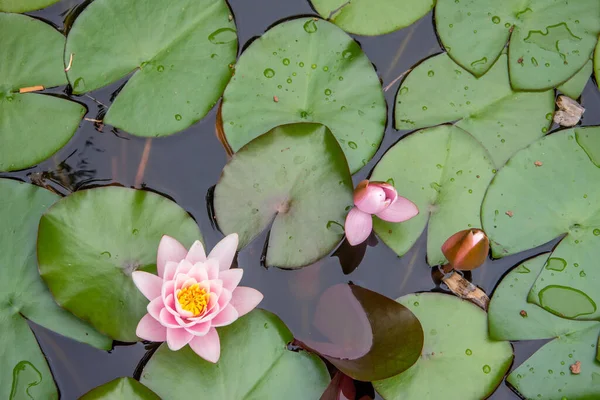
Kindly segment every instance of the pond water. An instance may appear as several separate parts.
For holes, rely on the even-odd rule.
[[[216,107],[200,122],[185,131],[163,139],[146,140],[84,121],[72,141],[55,156],[32,169],[0,175],[35,182],[40,180],[64,193],[86,187],[116,183],[129,187],[143,187],[170,197],[192,214],[199,224],[209,249],[223,236],[212,225],[207,206],[207,193],[216,183],[228,158],[215,134]],[[243,285],[258,288],[265,296],[262,307],[279,315],[296,336],[311,337],[311,316],[316,300],[324,290],[334,284],[350,281],[394,299],[408,293],[445,290],[434,277],[425,260],[425,236],[421,238],[410,252],[401,258],[383,244],[369,246],[360,265],[350,274],[344,274],[337,256],[328,257],[309,267],[295,271],[265,268],[260,264],[265,234],[239,253],[238,263],[245,271]],[[114,350],[108,353],[77,343],[37,326],[32,327],[48,360],[63,399],[75,399],[91,389],[120,376],[133,376],[146,352],[143,344],[115,346]],[[393,130],[393,103],[400,82],[397,77],[423,59],[442,50],[434,32],[433,18],[430,14],[408,28],[380,37],[355,37],[375,66],[384,86],[388,108],[388,120],[385,138],[377,154],[368,165],[354,176],[355,184],[366,177],[388,148],[409,132]],[[316,15],[307,0],[230,0],[237,26],[241,50],[254,38],[281,20],[300,15]],[[554,242],[539,248],[497,261],[488,260],[485,265],[472,273],[472,281],[490,295],[500,278],[519,261],[553,248]],[[49,22],[62,30],[83,2],[72,0],[64,0],[49,8],[29,14]],[[78,99],[88,107],[87,119],[99,119],[123,81]],[[583,120],[584,125],[600,124],[600,94],[590,79],[583,95],[583,105],[588,109]],[[544,341],[515,343],[515,368],[542,345]],[[496,400],[507,400],[520,398],[504,382],[490,398]],[[355,255],[345,254],[350,260]],[[442,398],[443,388],[438,389]]]

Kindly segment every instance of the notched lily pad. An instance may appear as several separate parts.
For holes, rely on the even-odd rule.
[[[56,3],[61,0],[0,0],[0,12],[18,13],[22,13],[30,11],[38,10],[49,6]]]
[[[574,76],[567,81],[561,85],[557,87],[559,91],[573,99],[578,99],[581,95],[583,91],[593,72],[593,62],[591,58]]]
[[[231,12],[225,0],[183,0],[175,2],[163,2],[156,0],[140,0],[133,2],[124,2],[120,0],[96,0],[87,7],[75,21],[69,34],[64,55],[65,66],[69,64],[72,55],[72,65],[67,73],[75,94],[86,93],[108,85],[133,73],[108,110],[104,122],[138,136],[165,136],[185,129],[205,116],[218,100],[231,76],[230,64],[235,62],[237,51],[237,36],[234,22],[229,19]]]
[[[347,208],[352,205],[352,182],[344,154],[330,130],[323,125],[306,123],[285,125],[274,129],[255,139],[238,151],[224,168],[214,192],[214,211],[219,228],[225,233],[239,233],[239,249],[244,247],[263,231],[271,226],[266,253],[266,265],[284,268],[297,268],[311,264],[331,252],[343,237],[343,226]]]
[[[50,289],[58,303],[81,319],[88,321],[98,330],[117,340],[131,342],[139,340],[135,333],[137,324],[146,312],[148,302],[134,284],[130,274],[137,269],[155,273],[158,244],[164,234],[178,239],[187,249],[195,241],[202,238],[196,223],[185,210],[166,198],[154,193],[118,187],[104,187],[76,192],[60,200],[41,218],[38,239],[38,254],[40,274]]]
[[[388,182],[394,185],[400,195],[409,199],[419,207],[419,215],[403,223],[389,223],[374,217],[374,229],[378,236],[401,257],[414,245],[428,224],[427,259],[430,266],[444,264],[446,260],[441,250],[442,244],[453,234],[464,229],[480,228],[480,206],[487,186],[493,175],[493,164],[487,152],[471,135],[459,128],[449,125],[444,125],[418,131],[402,139],[385,154],[374,169],[371,180]]]
[[[299,18],[276,25],[256,40],[246,49],[237,62],[235,74],[224,93],[222,108],[222,120],[224,132],[228,143],[234,152],[258,136],[279,125],[297,122],[314,122],[326,125],[334,134],[345,154],[352,173],[356,172],[374,156],[382,140],[387,117],[386,105],[379,79],[371,63],[357,42],[336,26],[326,21],[309,18]]]
[[[113,400],[117,399],[138,400],[160,400],[160,398],[152,391],[134,379],[129,377],[125,377],[121,378],[118,378],[101,386],[96,388],[82,396],[79,400]]]

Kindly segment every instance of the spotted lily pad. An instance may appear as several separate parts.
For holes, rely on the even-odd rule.
[[[171,201],[155,193],[118,187],[105,187],[76,192],[60,200],[41,218],[38,239],[38,256],[40,273],[58,303],[81,319],[88,321],[97,329],[116,340],[130,342],[139,340],[135,333],[137,324],[146,312],[147,301],[134,284],[130,274],[137,269],[155,273],[158,243],[164,234],[178,239],[187,248],[201,236],[197,225],[187,212]]]
[[[600,270],[596,264],[600,254],[600,187],[597,183],[600,179],[600,126],[564,130],[543,138],[517,153],[497,175],[491,183],[482,206],[482,218],[483,226],[490,239],[494,257],[501,257],[536,247],[562,235],[566,235],[555,249],[530,292],[528,300],[559,316],[575,319],[600,319],[600,312],[597,308],[600,298],[596,283],[600,278]]]
[[[30,320],[60,334],[101,349],[111,349],[112,340],[100,334],[85,322],[81,321],[57,305],[38,274],[35,244],[40,216],[59,198],[55,194],[35,186],[6,179],[0,179],[0,241],[0,329],[2,333],[3,349],[0,353],[0,399],[23,399],[27,398],[58,399],[58,394],[50,370],[33,334],[26,321]]]
[[[561,85],[556,88],[564,94],[574,99],[578,99],[581,95],[583,91],[593,72],[593,61],[590,59],[584,66],[580,71],[567,81]]]
[[[231,76],[230,64],[235,61],[237,50],[237,36],[230,10],[225,0],[185,0],[174,2],[162,2],[158,0],[142,0],[131,2],[116,0],[96,0],[87,7],[75,21],[69,33],[64,56],[66,65],[72,60],[72,64],[67,74],[75,94],[86,93],[113,83],[133,73],[108,110],[103,122],[139,136],[165,136],[185,129],[205,116],[218,100]]]
[[[343,237],[343,226],[348,207],[352,205],[352,182],[344,154],[331,132],[324,125],[304,123],[286,125],[276,128],[253,140],[237,152],[225,167],[214,192],[214,211],[219,228],[226,234],[237,232],[239,236],[239,248],[243,248],[270,225],[270,230],[265,261],[267,265],[285,268],[298,268],[315,262],[331,252]]]
[[[20,13],[37,10],[44,8],[58,2],[59,0],[0,0],[0,12]]]
[[[376,152],[383,137],[387,117],[386,105],[379,79],[371,63],[357,42],[336,26],[326,21],[309,18],[299,18],[275,26],[251,44],[240,57],[236,66],[236,72],[224,94],[222,109],[222,122],[226,138],[233,151],[237,151],[252,139],[277,126],[295,122],[318,122],[329,127],[340,144],[345,154],[352,173],[356,172],[370,160]]]
[[[142,372],[141,382],[165,399],[183,399],[189,397],[190,393],[199,393],[203,398],[216,399],[284,399],[295,400],[318,399],[328,385],[330,378],[324,363],[315,355],[301,351],[295,352],[287,349],[286,345],[293,340],[292,334],[278,317],[266,311],[254,310],[227,327],[218,328],[221,345],[221,357],[218,364],[213,364],[197,356],[188,346],[173,353],[164,343],[153,355]]]
[[[509,0],[500,2],[493,0],[438,0],[435,12],[436,29],[442,42],[453,59],[476,76],[480,76],[487,72],[509,41],[509,67],[512,86],[518,89],[543,90],[560,85],[578,72],[588,60],[596,44],[600,30],[600,3],[596,0],[534,0],[526,2],[519,0]]]
[[[553,339],[512,372],[507,381],[518,390],[524,398],[539,398],[551,400],[574,399],[594,399],[600,397],[600,366],[595,360],[595,348],[600,328],[600,323],[589,321],[574,321],[558,317],[533,304],[527,303],[527,294],[539,274],[547,264],[549,253],[544,253],[525,262],[514,269],[503,279],[495,290],[489,305],[489,313],[488,317],[491,337],[498,340],[518,340]],[[572,374],[569,367],[579,361],[581,364],[581,374]]]
[[[348,32],[361,35],[379,35],[391,32],[409,26],[427,14],[434,6],[436,0],[381,0],[359,1],[335,0],[311,0],[312,5],[323,18],[329,20]]]
[[[387,152],[374,169],[371,180],[388,182],[395,186],[399,194],[413,201],[419,207],[419,215],[404,223],[389,223],[374,217],[374,229],[378,236],[400,256],[404,255],[417,240],[428,224],[427,259],[430,266],[443,264],[446,260],[441,250],[442,244],[453,234],[461,230],[480,227],[480,206],[487,186],[493,175],[493,164],[487,152],[471,135],[459,128],[451,125],[443,125],[418,131],[402,139]]]
[[[396,98],[395,120],[397,129],[413,129],[436,125],[441,123],[457,121],[455,125],[465,130],[475,137],[489,152],[496,166],[501,167],[513,153],[546,134],[552,122],[552,115],[554,111],[554,92],[550,90],[543,92],[516,92],[510,86],[506,55],[501,55],[490,71],[482,77],[476,78],[453,61],[445,52],[420,62],[403,81]]]
[[[492,340],[488,337],[486,313],[474,304],[450,295],[435,293],[419,293],[401,297],[397,301],[410,309],[417,317],[422,324],[425,335],[425,343],[420,359],[408,370],[394,377],[373,383],[376,390],[387,400],[417,400],[438,398],[442,390],[444,400],[478,400],[487,398],[501,382],[511,365],[513,357],[512,347],[509,342]]]
[[[138,400],[160,400],[160,398],[152,391],[134,379],[127,377],[118,378],[101,386],[96,388],[82,396],[79,400],[113,400],[117,399]]]
[[[24,15],[0,13],[0,91],[0,171],[9,171],[28,168],[49,157],[66,144],[73,135],[86,111],[80,104],[66,100],[58,96],[29,93],[19,93],[21,89],[41,86],[35,90],[67,84],[62,61],[65,38],[57,31],[49,25]],[[0,10],[4,3],[0,0]]]

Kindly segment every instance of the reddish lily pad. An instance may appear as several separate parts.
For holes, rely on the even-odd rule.
[[[135,400],[160,400],[160,397],[142,384],[135,380],[129,377],[125,377],[121,378],[118,378],[101,386],[96,388],[82,396],[79,400],[114,400],[118,399]]]

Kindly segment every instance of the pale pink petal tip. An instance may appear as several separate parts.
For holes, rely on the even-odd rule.
[[[255,289],[247,287],[238,287],[232,292],[232,297],[229,304],[233,306],[238,312],[238,318],[246,314],[252,310],[262,301],[264,297],[262,293]]]
[[[362,196],[356,196],[354,200],[357,208],[366,213],[371,214],[375,214],[381,211],[387,207],[390,203],[388,200],[386,203],[386,192],[380,187],[376,185],[368,185],[362,192]]]
[[[184,246],[175,239],[165,234],[161,239],[158,249],[157,256],[157,268],[158,276],[163,277],[164,273],[165,266],[167,262],[172,261],[178,263],[187,257],[187,251]]]
[[[167,336],[166,338],[167,344],[170,350],[175,351],[179,350],[189,343],[193,339],[193,335],[183,328],[167,328]]]
[[[144,340],[152,341],[157,342],[164,342],[167,337],[167,328],[163,326],[149,314],[145,314],[140,321],[136,329],[136,335],[140,338]]]
[[[205,250],[203,244],[199,241],[197,239],[191,247],[186,257],[186,260],[190,262],[191,264],[195,264],[199,262],[204,262],[206,259],[206,255]]]
[[[202,336],[197,336],[192,339],[189,344],[192,350],[198,355],[204,359],[212,363],[217,363],[220,357],[220,342],[218,334],[215,328],[211,328],[206,335]]]
[[[376,214],[379,218],[385,221],[397,223],[406,221],[414,217],[419,214],[418,206],[411,201],[403,197],[399,196],[394,203],[382,211]]]
[[[229,269],[232,263],[236,253],[238,245],[238,236],[236,232],[232,234],[228,235],[219,242],[212,250],[208,255],[208,259],[214,259],[218,260],[219,264],[219,268],[221,271]]]
[[[345,232],[348,242],[353,246],[357,245],[365,241],[369,236],[372,230],[372,219],[371,215],[361,211],[356,207],[351,209],[346,218],[345,225]]]
[[[132,279],[135,285],[148,300],[153,300],[161,295],[161,291],[163,282],[163,279],[156,275],[143,271],[134,271],[132,274]]]

